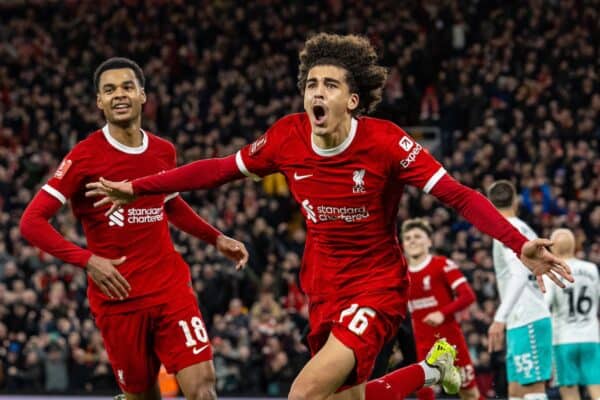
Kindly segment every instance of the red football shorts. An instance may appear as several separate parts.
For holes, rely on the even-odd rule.
[[[390,291],[375,293],[364,292],[356,296],[337,300],[311,303],[309,309],[310,331],[308,338],[309,347],[313,356],[323,347],[331,333],[346,346],[353,350],[356,360],[355,370],[338,391],[340,391],[367,381],[371,374],[376,359],[384,344],[394,337],[406,312],[406,291]]]
[[[455,363],[455,365],[459,368],[462,382],[461,387],[463,389],[469,389],[474,387],[477,385],[475,371],[466,342],[463,334],[458,325],[457,324],[456,329],[444,329],[444,333],[440,335],[445,337],[449,343],[455,346],[457,350],[457,357]],[[427,340],[420,340],[416,342],[417,355],[418,359],[424,359],[438,337],[433,336]]]
[[[161,361],[169,373],[175,373],[186,367],[212,359],[212,351],[206,328],[195,297],[190,289],[190,293],[178,294],[178,301],[159,305],[127,313],[96,316],[96,321],[104,340],[104,344],[117,381],[123,391],[131,393],[140,393],[152,387],[156,383]]]

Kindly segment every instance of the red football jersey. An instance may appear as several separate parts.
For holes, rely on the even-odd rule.
[[[460,328],[453,315],[446,316],[444,323],[437,327],[433,327],[422,322],[423,318],[431,312],[439,311],[441,307],[452,302],[454,298],[453,292],[460,284],[468,284],[466,279],[456,264],[451,260],[442,256],[429,256],[424,262],[416,266],[409,266],[410,287],[409,292],[409,310],[411,314],[415,340],[417,344],[421,342],[429,343],[434,341],[436,337],[444,337],[448,338],[463,337]]]
[[[150,133],[142,131],[143,137],[142,145],[135,148],[126,146],[115,140],[108,132],[107,125],[76,145],[64,159],[55,174],[42,188],[63,203],[70,199],[74,215],[81,221],[86,236],[88,249],[97,255],[111,259],[127,256],[126,261],[117,268],[131,286],[130,296],[124,300],[112,300],[103,294],[92,280],[88,278],[88,294],[91,310],[96,314],[124,312],[172,301],[180,290],[189,290],[190,276],[189,268],[174,249],[163,204],[174,196],[155,195],[142,197],[118,210],[109,217],[103,216],[108,207],[94,208],[93,204],[99,198],[85,198],[86,183],[97,181],[101,177],[116,181],[136,178],[174,168],[176,164],[176,154],[173,144]]]
[[[318,148],[312,141],[311,127],[307,113],[288,115],[278,121],[262,136],[253,143],[246,146],[236,154],[236,162],[241,172],[249,176],[263,176],[279,171],[285,175],[291,191],[306,218],[307,236],[301,272],[301,286],[312,301],[348,296],[364,291],[396,289],[407,286],[406,265],[396,234],[396,216],[404,185],[409,184],[428,192],[445,175],[445,170],[424,148],[397,126],[388,121],[364,117],[353,120],[348,138],[337,147],[325,150]]]

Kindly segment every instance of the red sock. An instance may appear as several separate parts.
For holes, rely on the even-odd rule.
[[[366,400],[402,400],[409,395],[423,386],[425,382],[425,374],[422,367],[418,364],[413,364],[390,373],[378,379],[367,382],[366,389]]]
[[[417,399],[422,400],[434,400],[435,398],[435,394],[434,390],[430,387],[423,387],[416,392],[417,398]]]

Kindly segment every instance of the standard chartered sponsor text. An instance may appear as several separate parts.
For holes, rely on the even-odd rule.
[[[133,224],[137,224],[158,222],[163,220],[164,216],[162,207],[155,208],[132,208],[127,210],[127,222]]]
[[[331,221],[340,219],[346,222],[353,222],[369,217],[369,213],[366,206],[356,207],[339,207],[322,205],[317,207],[317,211],[318,217],[320,221]]]

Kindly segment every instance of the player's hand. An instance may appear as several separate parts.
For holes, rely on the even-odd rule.
[[[112,260],[94,255],[92,255],[87,264],[86,268],[91,278],[104,294],[107,295],[110,299],[118,298],[122,300],[127,297],[128,297],[131,287],[127,281],[119,272],[115,267],[122,264],[126,258],[122,257],[116,260]]]
[[[105,214],[105,216],[109,216],[123,205],[130,203],[137,198],[134,194],[131,182],[126,181],[116,182],[104,179],[101,176],[99,181],[86,184],[86,189],[88,189],[85,194],[86,197],[105,196],[94,203],[94,207],[99,207],[107,204],[111,204],[110,209]]]
[[[504,322],[494,321],[490,326],[488,330],[488,352],[499,351],[503,349],[504,345],[504,335],[506,326]]]
[[[219,235],[216,240],[216,248],[224,255],[228,258],[236,262],[236,270],[240,270],[244,268],[248,260],[248,252],[243,243],[229,237],[225,235]]]
[[[436,327],[440,325],[444,322],[445,318],[444,314],[439,311],[435,311],[428,314],[424,317],[422,321],[426,324],[433,327]]]
[[[565,288],[565,284],[559,279],[562,277],[571,282],[574,281],[569,266],[562,260],[552,254],[548,249],[552,245],[552,241],[545,239],[535,239],[527,242],[522,246],[520,259],[526,267],[527,266],[536,277],[540,289],[545,293],[546,289],[543,279],[543,275],[545,275],[561,288]]]

